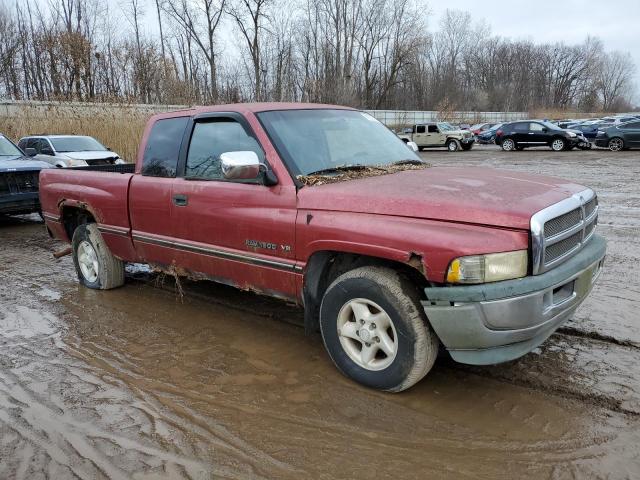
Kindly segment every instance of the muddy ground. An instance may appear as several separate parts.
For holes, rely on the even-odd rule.
[[[598,188],[601,202],[600,231],[610,241],[606,267],[595,290],[570,323],[534,352],[515,362],[499,366],[473,367],[457,365],[442,355],[432,372],[415,387],[401,394],[384,394],[360,387],[340,375],[325,354],[319,337],[304,337],[301,310],[274,301],[209,283],[186,285],[186,297],[179,299],[172,278],[154,279],[131,273],[124,288],[98,293],[78,286],[69,256],[54,262],[51,254],[63,245],[48,238],[36,217],[0,220],[0,479],[11,478],[294,478],[636,478],[640,477],[640,277],[637,270],[640,259],[640,152],[552,152],[546,150],[506,153],[487,147],[451,154],[441,150],[421,154],[435,165],[482,165],[558,175]]]

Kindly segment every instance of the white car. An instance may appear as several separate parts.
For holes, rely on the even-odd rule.
[[[126,163],[117,153],[113,152],[92,137],[75,135],[38,135],[36,136],[27,136],[20,139],[18,145],[27,155],[38,159],[60,168],[121,164]]]

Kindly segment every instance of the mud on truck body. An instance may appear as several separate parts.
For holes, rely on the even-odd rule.
[[[393,133],[366,113],[334,105],[276,104],[221,105],[154,115],[145,129],[134,173],[44,170],[41,176],[41,195],[46,225],[52,235],[71,244],[79,281],[89,288],[108,289],[124,285],[124,262],[146,262],[158,268],[209,279],[292,301],[303,306],[306,330],[320,333],[331,359],[344,374],[365,385],[388,391],[401,391],[415,384],[431,370],[441,345],[460,363],[491,364],[519,358],[540,344],[571,316],[597,280],[605,253],[605,241],[595,233],[598,212],[597,197],[591,189],[569,181],[542,176],[480,168],[429,167]]]

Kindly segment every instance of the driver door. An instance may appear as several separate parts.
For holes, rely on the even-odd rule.
[[[194,120],[188,140],[189,145],[173,187],[173,206],[172,215],[175,228],[175,239],[181,250],[180,265],[189,270],[241,288],[277,293],[288,298],[296,298],[296,289],[294,281],[295,249],[296,195],[295,186],[280,185],[265,186],[260,178],[248,180],[227,180],[222,173],[220,155],[225,152],[254,151],[262,163],[266,163],[264,151],[244,118],[236,113],[223,114],[208,114]]]

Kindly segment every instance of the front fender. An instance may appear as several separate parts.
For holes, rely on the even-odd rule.
[[[456,257],[468,255],[518,250],[528,248],[529,239],[528,232],[524,231],[398,216],[326,211],[301,211],[296,229],[296,239],[297,258],[305,262],[317,251],[330,251],[359,254],[405,263],[421,271],[430,282],[443,283],[449,263]]]

